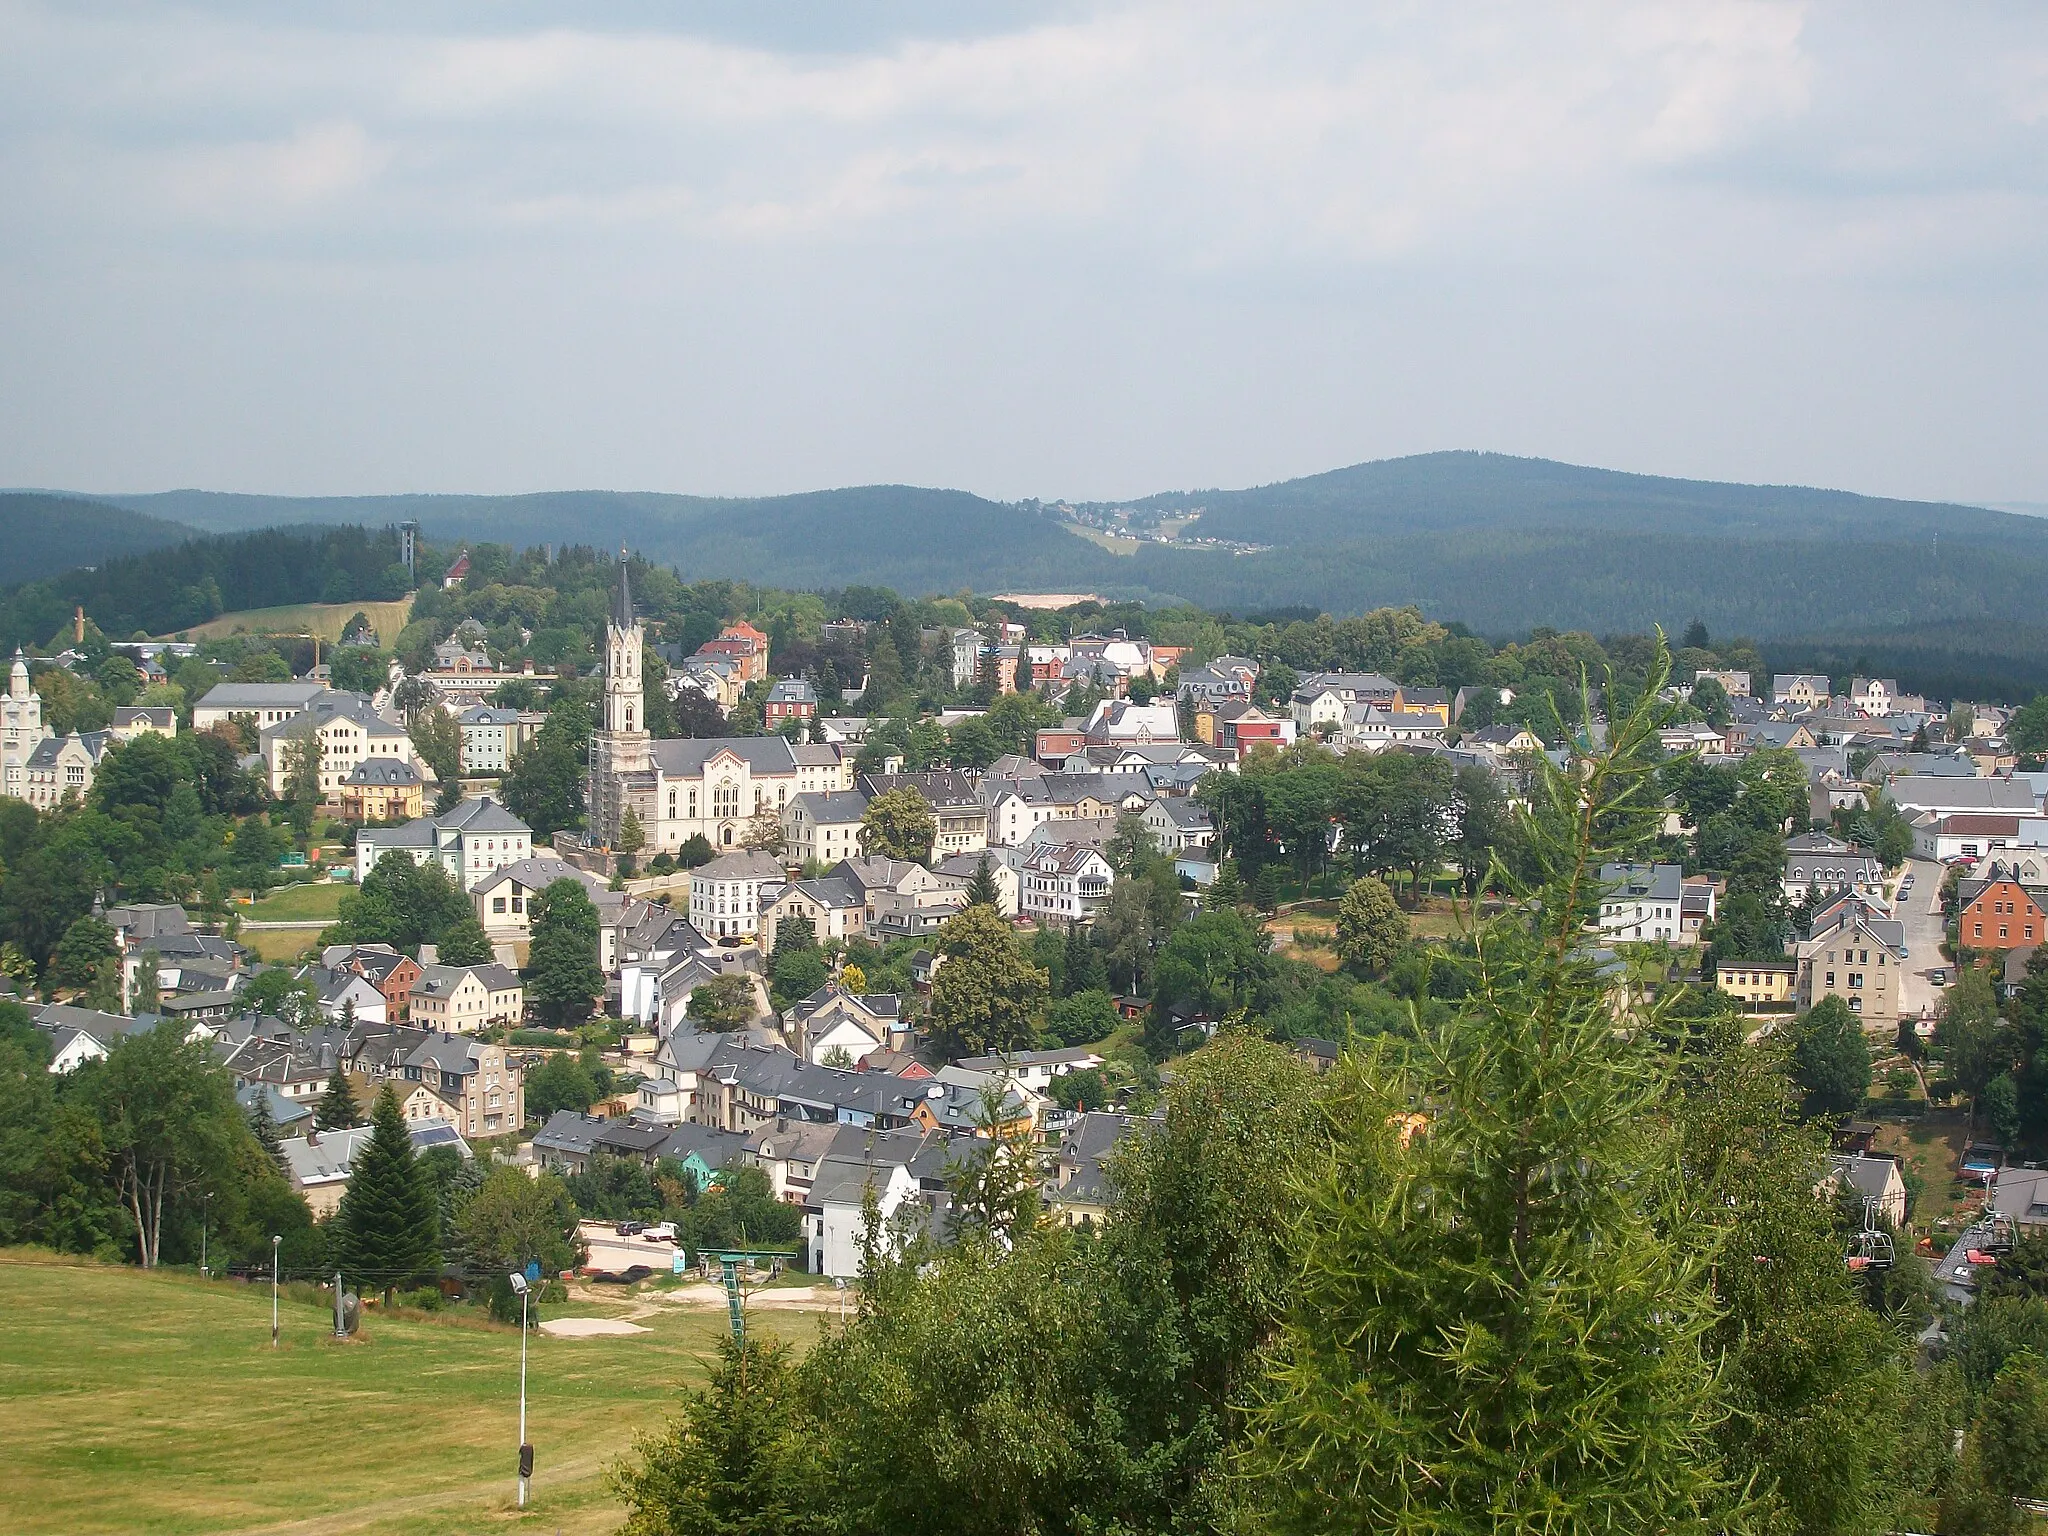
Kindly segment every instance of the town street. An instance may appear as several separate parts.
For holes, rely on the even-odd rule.
[[[1928,980],[1929,970],[1947,970],[1948,964],[1939,951],[1945,931],[1939,908],[1940,888],[1945,871],[1941,864],[1915,857],[1906,864],[1914,880],[1904,899],[1895,902],[1896,915],[1903,923],[1908,952],[1907,972],[1901,984],[1901,1015],[1916,1018],[1924,1008],[1938,1002],[1942,991]]]

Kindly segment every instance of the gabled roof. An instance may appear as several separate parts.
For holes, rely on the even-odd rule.
[[[703,880],[712,882],[758,880],[781,882],[786,879],[786,871],[778,861],[758,850],[742,850],[725,854],[691,871],[692,881]]]
[[[793,797],[789,803],[791,809],[801,808],[812,821],[819,823],[857,823],[863,818],[868,802],[867,796],[857,791],[834,791],[830,792],[809,792]]]
[[[794,773],[798,760],[791,743],[780,736],[674,739],[656,740],[650,745],[654,760],[663,774],[672,777],[700,777],[708,761],[721,753],[729,753],[746,763],[753,774],[784,775]]]
[[[375,756],[361,759],[342,781],[343,785],[362,787],[373,786],[399,788],[417,787],[423,783],[420,774],[409,764],[395,759]]]

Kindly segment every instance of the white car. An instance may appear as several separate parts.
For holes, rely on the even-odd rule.
[[[652,1242],[674,1242],[677,1238],[675,1226],[670,1222],[663,1222],[648,1227],[642,1234],[645,1240]]]

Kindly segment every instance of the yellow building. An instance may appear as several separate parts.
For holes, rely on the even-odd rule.
[[[1789,1012],[1794,1005],[1799,967],[1798,961],[1791,958],[1727,962],[1716,971],[1716,984],[1719,989],[1743,1001],[1745,1013]]]
[[[358,762],[338,786],[336,793],[341,818],[357,822],[408,820],[424,815],[424,786],[420,775],[410,764],[392,758],[374,757]]]

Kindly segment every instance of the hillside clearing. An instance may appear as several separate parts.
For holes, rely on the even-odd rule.
[[[370,1316],[360,1344],[333,1343],[324,1307],[287,1300],[282,1310],[282,1350],[269,1349],[269,1288],[108,1266],[26,1250],[6,1250],[0,1266],[0,1436],[10,1448],[6,1527],[11,1533],[315,1531],[350,1536],[373,1532],[612,1531],[623,1513],[602,1487],[602,1469],[670,1411],[679,1386],[700,1380],[725,1324],[721,1312],[664,1306],[636,1319],[649,1331],[629,1336],[532,1339],[528,1381],[530,1436],[538,1452],[533,1503],[522,1518],[511,1509],[517,1430],[518,1333],[450,1321]],[[784,1313],[754,1323],[800,1339],[812,1337],[815,1320]]]
[[[365,614],[378,631],[381,640],[387,647],[409,620],[413,600],[410,596],[396,601],[325,604],[300,604],[227,613],[181,633],[191,640],[221,638],[238,632],[252,634],[311,634],[330,644],[338,642],[348,621],[358,612]]]

